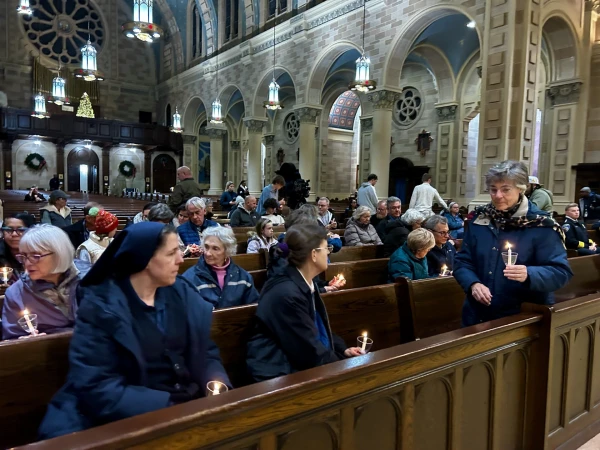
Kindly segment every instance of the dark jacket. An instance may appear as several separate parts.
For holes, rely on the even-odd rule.
[[[244,198],[249,195],[249,190],[244,188],[242,185],[239,185],[237,191],[237,196],[242,196],[240,197]]]
[[[428,252],[426,257],[428,265],[428,272],[430,276],[437,276],[442,272],[442,268],[445,264],[448,271],[453,270],[456,251],[455,247],[450,242],[446,242],[441,248],[436,245]]]
[[[589,235],[584,224],[565,215],[565,220],[562,227],[566,237],[565,244],[568,249],[589,249],[590,241]]]
[[[391,222],[401,221],[400,217],[396,218],[394,218],[389,215],[388,216],[381,220],[378,225],[377,224],[376,230],[382,241],[385,241],[386,229],[389,226],[387,225],[393,223]],[[402,224],[406,227],[408,227],[404,223],[403,221]]]
[[[177,208],[193,197],[202,197],[203,191],[199,184],[192,178],[188,178],[181,181],[175,186],[173,191],[169,197],[168,205],[175,214],[177,213]]]
[[[568,262],[566,252],[559,234],[550,227],[537,227],[499,230],[488,218],[482,215],[470,222],[465,234],[460,252],[456,254],[453,275],[467,295],[463,309],[463,325],[467,326],[519,313],[522,301],[540,304],[554,304],[553,292],[566,285],[573,275]],[[528,277],[524,283],[508,280],[503,273],[505,266],[501,256],[507,242],[511,243],[514,252],[518,253],[516,265],[527,265]],[[471,286],[478,282],[488,287],[493,297],[490,306],[485,306],[474,299],[471,293]],[[515,217],[524,216],[528,214],[548,215],[524,199]]]
[[[260,216],[255,209],[251,212],[249,212],[242,207],[238,207],[235,211],[232,212],[230,219],[230,227],[254,227],[260,218]]]
[[[58,190],[60,186],[60,181],[57,177],[53,177],[50,181],[49,183],[49,187],[51,191],[56,190]]]
[[[37,193],[33,195],[29,194],[29,193],[25,195],[24,200],[25,201],[36,201],[36,197],[37,198],[43,201],[46,201],[46,199],[43,194],[42,194],[38,192],[39,193]]]
[[[237,196],[236,192],[230,192],[226,190],[222,194],[220,198],[220,204],[223,211],[227,211],[227,212],[231,211],[233,205],[230,204],[231,201],[235,201]]]
[[[219,286],[216,274],[206,262],[203,257],[200,257],[197,264],[186,271],[182,276],[191,282],[197,289],[203,299],[211,303],[215,309],[225,308],[245,305],[258,302],[259,294],[255,288],[252,276],[246,271],[238,266],[231,260],[226,272],[225,283],[223,291]]]
[[[397,278],[404,277],[413,280],[429,278],[427,258],[416,258],[409,248],[407,243],[404,244],[394,252],[390,258],[388,265],[388,276],[389,282],[394,282]]]
[[[583,197],[579,199],[580,216],[583,220],[596,219],[600,218],[600,196],[592,191],[588,197]]]
[[[71,225],[64,228],[63,231],[65,231],[69,237],[75,249],[76,249],[84,242],[89,238],[89,232],[85,225],[85,219],[83,219]]]
[[[374,215],[371,215],[370,223],[377,229],[378,226],[381,221],[384,220],[377,217],[377,214],[372,214]]]
[[[262,292],[255,318],[255,326],[253,334],[247,345],[247,367],[252,378],[257,381],[266,380],[345,359],[343,353],[347,347],[340,338],[332,335],[325,306],[317,290],[315,290],[313,304],[313,295],[304,279],[295,267],[287,267],[284,272],[268,280]],[[328,335],[330,346],[326,347],[320,340],[315,320],[315,312],[319,313]]]
[[[20,274],[24,273],[24,269],[23,265],[16,260],[9,247],[7,246],[5,241],[1,240],[0,243],[0,267],[9,267],[13,269],[13,275],[9,282],[11,284],[18,279]]]
[[[384,257],[389,257],[406,242],[408,235],[413,228],[409,225],[405,224],[401,219],[393,220],[388,220],[384,219],[380,224],[378,228],[383,226],[383,231]]]
[[[200,235],[206,228],[215,226],[219,226],[218,223],[208,219],[205,218],[201,226],[197,226],[193,224],[191,220],[181,225],[176,229],[182,241],[185,245],[189,245],[193,244],[200,245]]]
[[[112,278],[99,285],[81,288],[78,294],[81,303],[69,353],[69,372],[66,383],[51,401],[39,431],[40,439],[46,439],[164,408],[170,406],[170,396],[168,392],[147,388],[148,377],[147,368],[141,346],[133,330],[132,315],[127,299],[121,287]],[[170,301],[181,302],[186,310],[188,319],[188,350],[186,361],[192,379],[200,386],[206,386],[208,381],[218,380],[231,385],[220,360],[219,351],[210,338],[212,315],[212,305],[202,300],[192,285],[179,276],[174,285],[161,288],[168,291]]]

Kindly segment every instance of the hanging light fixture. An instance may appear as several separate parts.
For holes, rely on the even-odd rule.
[[[172,121],[172,126],[170,127],[170,131],[176,133],[181,133],[185,130],[181,127],[181,117],[179,113],[178,114],[178,109],[176,105],[175,107],[175,113],[173,114]]]
[[[142,41],[151,43],[160,38],[164,33],[162,28],[153,22],[153,0],[133,0],[133,21],[122,24],[122,31],[125,36],[129,38],[136,38]]]
[[[276,81],[275,76],[275,65],[276,49],[276,45],[275,24],[273,27],[273,77],[271,82],[269,85],[269,95],[268,100],[264,102],[264,107],[270,110],[276,110],[283,109],[283,105],[279,102],[279,89],[280,87]]]
[[[370,79],[370,59],[365,54],[365,29],[366,7],[366,0],[363,0],[363,9],[362,32],[362,54],[356,61],[356,69],[355,80],[350,84],[349,88],[354,91],[354,90],[365,93],[369,92],[376,89],[376,81]]]
[[[66,81],[61,77],[60,70],[61,72],[60,62],[59,64],[58,75],[53,79],[52,86],[52,97],[48,101],[55,104],[60,106],[64,104],[69,104],[69,100],[66,96],[65,87]]]
[[[34,98],[34,112],[30,116],[40,119],[44,119],[50,117],[46,110],[46,102],[44,97],[41,92],[41,86],[40,91]]]
[[[18,13],[20,14],[31,15],[32,13],[32,9],[31,11],[29,0],[20,0],[20,5],[16,8]]]
[[[219,91],[219,84],[218,75],[219,73],[218,52],[217,50],[216,61],[216,85],[217,95],[216,99],[212,102],[212,117],[209,123],[215,124],[219,124],[223,123],[222,116],[222,110],[218,95]]]
[[[89,29],[89,20],[88,23],[88,39],[86,45],[81,48],[82,60],[82,66],[74,71],[74,75],[79,78],[82,78],[86,81],[103,81],[104,78],[102,73],[97,68],[97,52],[95,48],[91,43],[91,37]]]

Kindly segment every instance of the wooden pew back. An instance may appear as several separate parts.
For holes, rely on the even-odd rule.
[[[357,261],[383,258],[383,246],[353,246],[351,247],[342,247],[340,251],[330,255],[330,263]]]
[[[568,300],[578,297],[580,297],[600,291],[600,255],[593,255],[591,256],[582,256],[569,259],[569,263],[574,274],[570,282],[564,287],[555,292],[555,297],[557,302]]]
[[[330,280],[335,276],[339,274],[343,274],[347,281],[345,289],[351,289],[377,285],[386,284],[388,281],[388,266],[389,258],[374,259],[357,261],[333,263],[329,265],[327,269],[321,277],[326,280]]]
[[[261,252],[256,254],[237,254],[232,257],[232,261],[244,270],[249,271],[261,270],[266,268],[266,252]],[[179,273],[182,274],[190,268],[197,264],[199,258],[185,258],[183,263],[179,266]]]

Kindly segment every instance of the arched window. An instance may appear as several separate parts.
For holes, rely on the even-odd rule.
[[[202,23],[196,2],[195,0],[191,0],[192,4],[192,8],[190,20],[191,21],[190,28],[190,59],[193,60],[200,57],[204,55],[203,40],[203,30]]]
[[[288,11],[288,0],[268,0],[268,19],[274,18]]]
[[[238,37],[239,21],[239,0],[225,0],[225,23],[223,43],[226,43],[237,38]]]

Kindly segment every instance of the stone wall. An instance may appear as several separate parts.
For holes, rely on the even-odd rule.
[[[14,140],[12,148],[12,177],[14,189],[28,189],[33,185],[37,185],[42,189],[49,189],[49,182],[56,170],[56,145],[50,142],[29,140]],[[26,167],[25,162],[26,157],[32,153],[37,153],[44,157],[48,167],[38,172],[33,171]]]
[[[327,143],[323,145],[322,149],[319,174],[320,182],[317,192],[318,196],[326,196],[330,198],[347,198],[354,192],[356,183],[356,167],[358,159],[358,155],[356,149],[353,145],[354,135],[354,131],[334,128],[329,128]]]

